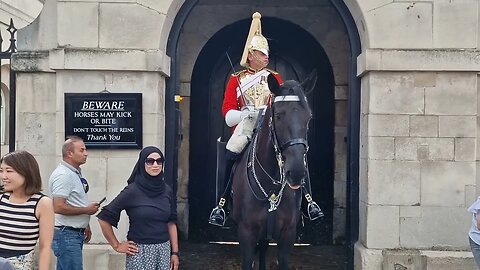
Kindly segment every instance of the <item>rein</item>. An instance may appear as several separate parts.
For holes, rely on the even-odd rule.
[[[282,155],[282,152],[289,147],[299,144],[304,145],[306,154],[308,150],[308,141],[304,138],[293,138],[280,145],[276,134],[275,125],[273,118],[273,104],[270,104],[271,112],[269,119],[269,129],[279,170],[280,180],[274,179],[262,166],[256,155],[258,136],[258,131],[255,133],[252,146],[250,150],[251,155],[251,159],[248,161],[247,168],[250,168],[252,175],[264,198],[260,198],[254,191],[249,181],[247,181],[254,196],[259,200],[264,200],[268,199],[270,206],[267,212],[272,212],[276,210],[280,204],[283,196],[283,192],[287,182],[285,177],[284,162]],[[256,161],[263,171],[270,179],[274,185],[282,185],[278,193],[278,194],[273,193],[269,196],[260,182],[256,173],[255,165]],[[300,98],[295,95],[287,95],[283,96],[276,96],[273,101],[273,103],[278,102],[299,102]],[[261,120],[263,123],[263,114]]]

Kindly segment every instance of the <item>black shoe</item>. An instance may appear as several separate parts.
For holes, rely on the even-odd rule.
[[[225,212],[223,208],[218,206],[212,210],[209,220],[209,222],[210,224],[218,226],[223,227],[225,223]]]
[[[324,214],[316,202],[312,201],[308,203],[307,209],[310,220],[315,220],[324,216]]]

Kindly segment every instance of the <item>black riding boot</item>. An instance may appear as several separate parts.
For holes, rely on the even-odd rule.
[[[239,155],[227,150],[225,156],[226,160],[225,165],[225,172],[223,182],[225,186],[225,189],[220,197],[218,204],[212,211],[209,218],[209,223],[213,225],[220,226],[220,227],[224,226],[226,218],[226,214],[224,208],[224,207],[227,202],[228,195],[231,189],[230,178],[232,168],[237,159]]]
[[[310,220],[315,220],[324,216],[324,214],[318,204],[312,199],[311,192],[310,178],[308,174],[307,175],[303,188],[304,195],[307,202],[308,203],[307,208],[308,215]]]

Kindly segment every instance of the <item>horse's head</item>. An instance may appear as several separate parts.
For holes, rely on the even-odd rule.
[[[272,140],[276,146],[277,158],[283,161],[283,167],[286,181],[292,189],[298,189],[301,185],[303,179],[308,175],[308,169],[306,163],[306,156],[308,149],[307,133],[308,131],[308,124],[312,116],[312,114],[306,99],[305,92],[311,91],[314,87],[317,79],[316,71],[313,71],[307,79],[301,83],[293,80],[289,80],[280,85],[273,75],[269,75],[268,80],[269,89],[273,94],[271,120]]]

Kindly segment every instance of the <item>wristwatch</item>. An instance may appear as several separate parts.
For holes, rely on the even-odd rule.
[[[179,252],[173,252],[172,250],[171,255],[172,256],[174,255],[179,256]]]

